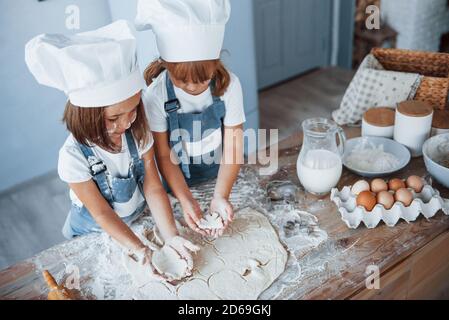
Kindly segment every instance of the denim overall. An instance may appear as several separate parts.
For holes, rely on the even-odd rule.
[[[87,160],[89,164],[92,176],[100,191],[112,208],[114,203],[126,203],[131,199],[137,187],[138,187],[143,196],[144,167],[143,162],[139,157],[137,148],[131,132],[128,129],[125,134],[128,147],[132,160],[127,178],[111,177],[107,171],[106,165],[99,159],[94,154],[91,148],[83,144],[78,144],[84,156]],[[102,230],[92,217],[88,210],[84,206],[80,207],[73,203],[65,223],[62,232],[67,239],[71,239],[77,236],[92,232],[101,232]],[[121,218],[125,223],[129,225],[138,218],[146,207],[146,201],[143,201],[131,215]]]
[[[210,133],[215,129],[221,129],[223,138],[223,121],[225,114],[225,104],[219,97],[213,96],[213,103],[202,112],[194,113],[177,113],[181,106],[176,96],[172,82],[167,72],[166,77],[166,85],[168,100],[165,104],[165,111],[167,115],[170,142],[170,146],[177,155],[181,162],[180,166],[188,186],[192,186],[208,180],[217,177],[220,164],[217,160],[210,164],[204,163],[203,159],[190,157],[182,146],[181,141],[195,142],[199,141],[203,138],[203,134],[207,129]],[[201,123],[201,136],[195,138],[194,133],[193,125],[195,121]],[[209,158],[215,158],[217,152],[221,155],[222,142],[218,148],[209,153]],[[172,137],[172,132],[177,132],[177,129],[182,129],[189,133],[188,137],[178,134]],[[213,93],[213,83],[211,83],[211,90]]]

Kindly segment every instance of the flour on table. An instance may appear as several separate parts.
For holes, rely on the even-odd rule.
[[[147,274],[146,278],[133,274],[135,289],[133,297],[137,299],[142,297],[154,299],[192,299],[196,300],[209,299],[238,299],[243,300],[256,299],[284,271],[288,255],[286,251],[280,242],[276,233],[264,215],[250,208],[246,208],[238,212],[233,223],[225,232],[223,237],[213,240],[204,239],[196,233],[187,228],[180,228],[181,235],[190,240],[202,248],[198,253],[193,255],[194,263],[193,274],[176,285],[161,282],[150,277],[148,271],[133,269],[129,269],[129,263],[125,265],[130,272],[142,272]],[[178,275],[186,270],[186,265],[180,265],[175,255],[169,252],[159,257],[155,251],[155,267]],[[146,236],[151,236],[151,232],[146,232]]]
[[[280,274],[258,298],[263,299],[287,299],[296,296],[314,283],[309,280],[328,272],[327,266],[340,270],[345,270],[344,266],[337,265],[335,258],[340,251],[326,249],[333,243],[327,239],[327,233],[320,229],[314,213],[327,209],[333,203],[304,199],[294,206],[278,202],[266,201],[267,195],[262,182],[253,168],[243,166],[230,197],[230,201],[235,209],[236,217],[224,234],[222,238],[235,239],[241,238],[243,234],[253,234],[261,226],[267,225],[267,217],[270,222],[265,230],[276,248],[282,252],[276,259],[276,254],[266,255],[267,248],[260,248],[259,244],[267,242],[265,238],[256,244],[260,254],[246,255],[245,260],[239,261],[241,255],[231,254],[226,243],[210,241],[202,238],[195,233],[189,240],[202,247],[200,254],[193,255],[195,268],[192,276],[187,278],[177,285],[149,280],[145,269],[134,274],[143,275],[140,283],[130,275],[129,269],[123,261],[123,250],[105,233],[94,233],[66,242],[44,251],[30,260],[36,267],[38,277],[43,269],[49,270],[59,282],[73,274],[72,266],[79,267],[80,283],[80,294],[83,299],[150,299],[219,299],[220,289],[210,291],[207,280],[220,270],[230,270],[228,261],[233,257],[234,268],[250,279],[265,273],[257,271],[249,273],[248,267],[257,269],[257,263],[248,261],[251,259],[260,261],[263,269],[271,268],[276,269],[269,278],[276,278],[275,274]],[[152,243],[162,247],[163,243],[157,232],[153,232],[154,222],[148,209],[131,227],[134,233],[146,244]],[[203,209],[207,209],[213,197],[216,181],[212,180],[192,188],[192,194]],[[183,220],[182,209],[178,200],[169,195],[177,223]],[[248,209],[240,210],[249,206],[264,215],[244,214]],[[283,262],[285,251],[279,244],[279,240],[286,246],[289,253],[287,263]],[[304,201],[309,213],[299,211]],[[39,290],[46,292],[47,286],[43,282]],[[255,295],[253,289],[249,289],[247,296]],[[249,247],[255,246],[254,242],[249,239]],[[178,229],[187,234],[185,229],[179,225]],[[221,275],[217,275],[213,279],[214,283]],[[225,251],[219,254],[216,249]],[[234,297],[241,296],[238,291]],[[266,259],[267,256],[275,259]]]

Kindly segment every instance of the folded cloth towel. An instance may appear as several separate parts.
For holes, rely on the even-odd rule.
[[[354,124],[361,120],[364,112],[373,107],[390,107],[395,108],[397,103],[407,100],[413,99],[422,81],[422,76],[418,74],[392,71],[385,70],[376,58],[370,53],[363,61],[350,84],[343,98],[339,109],[332,113],[333,120],[340,125]]]

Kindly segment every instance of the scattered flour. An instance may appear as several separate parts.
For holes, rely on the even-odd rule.
[[[316,217],[309,213],[299,210],[294,204],[267,204],[265,189],[261,188],[256,173],[253,169],[245,167],[240,174],[231,195],[231,201],[236,211],[243,208],[251,207],[262,213],[261,218],[255,218],[259,214],[247,214],[254,210],[245,211],[230,225],[228,233],[214,242],[193,233],[189,238],[203,248],[198,255],[193,258],[197,276],[189,277],[182,285],[156,282],[136,283],[122,262],[123,250],[105,233],[88,235],[62,244],[45,251],[32,259],[39,272],[46,267],[60,281],[74,274],[69,271],[77,269],[81,278],[79,284],[82,298],[92,299],[224,299],[257,298],[262,291],[261,299],[287,298],[292,293],[288,290],[301,284],[301,278],[313,271],[317,271],[316,261],[312,269],[306,263],[311,251],[326,242],[327,234],[319,228]],[[259,246],[266,241],[257,240],[246,249],[259,248],[250,254],[235,256],[235,246],[241,247],[244,236],[261,228],[253,228],[267,220],[269,228],[263,228],[263,232],[273,233],[284,245],[290,254],[283,259],[281,247],[278,240],[277,255],[267,254],[271,247]],[[144,240],[160,244],[157,234],[149,231],[154,229],[153,221],[148,212],[132,225],[132,230]],[[215,182],[211,181],[193,189],[193,194],[204,210],[212,199]],[[208,283],[223,283],[222,279],[233,280],[234,288],[241,288],[237,274],[243,277],[250,277],[252,285],[245,287],[245,290],[234,290],[216,285],[209,289]],[[182,213],[179,202],[171,197],[176,219],[182,222]],[[213,272],[226,262],[233,260],[237,260],[233,271],[222,267],[222,272]],[[42,292],[46,292],[45,286],[42,282]],[[270,261],[266,256],[277,257]],[[229,289],[233,296],[227,295]],[[184,232],[191,232],[186,227]],[[215,255],[207,252],[214,251]]]

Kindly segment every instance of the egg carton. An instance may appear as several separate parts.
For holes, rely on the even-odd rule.
[[[362,221],[368,229],[376,228],[382,220],[388,227],[394,227],[401,218],[408,223],[415,221],[421,214],[427,219],[432,218],[441,209],[445,215],[449,215],[449,200],[441,197],[438,191],[429,185],[425,185],[419,194],[410,189],[413,195],[413,200],[410,206],[406,207],[400,202],[395,202],[391,209],[386,209],[382,204],[377,204],[372,211],[368,211],[362,206],[357,206],[356,201],[356,195],[351,192],[351,187],[345,186],[340,192],[337,188],[332,189],[330,198],[337,206],[343,220],[350,229],[357,229]]]

